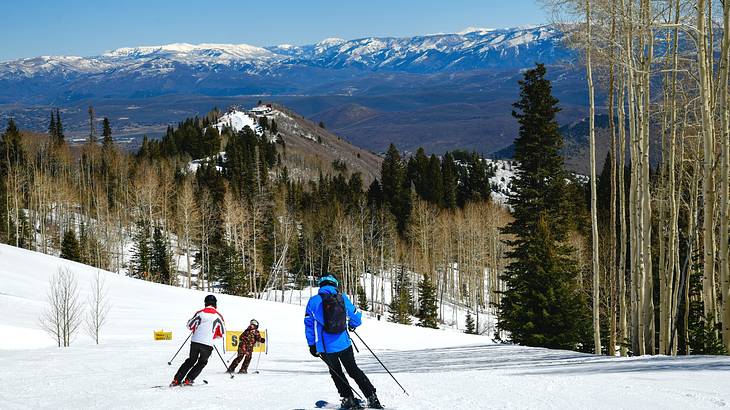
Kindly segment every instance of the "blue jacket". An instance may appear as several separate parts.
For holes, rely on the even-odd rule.
[[[321,294],[337,294],[337,289],[332,286],[324,286],[319,289],[318,294],[310,298],[306,308],[304,321],[305,329],[305,333],[308,345],[316,345],[317,352],[335,353],[347,349],[351,344],[350,338],[347,330],[339,334],[324,333],[323,328],[324,319]],[[361,323],[362,312],[355,307],[347,296],[342,294],[349,322],[349,327],[357,328]]]

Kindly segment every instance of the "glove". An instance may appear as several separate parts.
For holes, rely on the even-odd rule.
[[[260,343],[265,343],[265,338],[261,338],[260,341]]]
[[[318,353],[315,345],[309,345],[309,350],[310,354],[314,357],[319,357],[319,353]]]
[[[349,325],[348,324],[348,329],[350,332],[354,332],[356,328],[356,327]]]

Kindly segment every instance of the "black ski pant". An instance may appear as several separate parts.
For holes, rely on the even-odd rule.
[[[367,377],[357,365],[355,361],[352,345],[346,349],[335,353],[323,353],[319,356],[330,366],[330,373],[333,380],[341,397],[353,397],[353,392],[342,369],[343,365],[347,373],[356,383],[365,396],[368,397],[375,393],[375,389]]]
[[[214,347],[195,342],[192,342],[190,346],[190,351],[189,356],[180,367],[175,376],[176,381],[183,382],[186,378],[192,381],[198,376],[206,365]]]

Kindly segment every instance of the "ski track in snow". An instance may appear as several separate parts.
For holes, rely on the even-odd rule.
[[[113,307],[98,347],[82,332],[70,348],[53,348],[53,341],[39,330],[38,317],[43,308],[48,278],[62,265],[77,274],[82,299],[86,299],[95,268],[0,244],[0,309],[5,315],[0,331],[0,409],[109,409],[223,409],[232,408],[285,409],[312,409],[316,400],[338,401],[337,393],[324,365],[309,355],[303,333],[303,307],[219,294],[219,307],[230,329],[242,329],[253,316],[269,331],[269,353],[260,359],[260,374],[239,375],[230,380],[215,351],[199,379],[211,382],[207,386],[160,388],[151,387],[168,383],[188,352],[183,349],[170,367],[167,363],[187,335],[183,322],[200,306],[205,292],[148,283],[103,271]],[[406,397],[358,340],[357,360],[377,388],[382,402],[390,409],[608,409],[621,408],[702,409],[726,407],[730,400],[730,358],[704,356],[611,358],[565,351],[490,344],[488,338],[468,335],[449,330],[433,330],[393,324],[366,318],[359,333],[411,394]],[[152,331],[162,329],[174,331],[173,341],[152,341]],[[255,357],[249,370],[256,367]]]

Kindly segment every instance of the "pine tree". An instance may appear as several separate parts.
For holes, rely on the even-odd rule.
[[[170,284],[172,279],[171,262],[171,256],[167,242],[163,236],[160,227],[155,227],[153,235],[152,246],[152,252],[150,262],[150,273],[162,283]]]
[[[278,133],[278,127],[276,122],[273,118],[271,121],[271,124],[270,131],[272,135],[277,135]]]
[[[65,143],[65,139],[62,122],[60,115],[60,110],[56,109],[55,131],[53,134],[54,140],[57,146],[61,146]]]
[[[373,181],[369,187],[367,193],[367,199],[368,205],[372,208],[379,209],[383,204],[385,200],[382,189],[380,183],[376,177]]]
[[[437,328],[439,323],[438,318],[438,309],[436,297],[436,290],[428,275],[427,274],[419,284],[418,288],[419,294],[420,308],[418,316],[420,320],[418,325],[422,327]]]
[[[113,145],[112,132],[111,128],[110,123],[107,117],[104,117],[102,127],[102,135],[103,137],[102,144],[105,149],[109,149]]]
[[[424,179],[426,184],[426,195],[424,199],[433,204],[441,206],[443,202],[444,191],[442,174],[441,169],[441,162],[433,153],[429,159],[428,166]]]
[[[442,202],[444,207],[448,209],[454,209],[457,205],[457,176],[456,165],[453,157],[451,153],[446,153],[442,160],[441,169],[443,197]]]
[[[369,307],[366,293],[364,289],[361,285],[357,285],[357,294],[358,306],[361,310],[365,311],[369,311]]]
[[[62,240],[61,249],[61,253],[60,257],[66,259],[78,262],[81,262],[81,251],[79,243],[73,230],[68,230],[64,235]]]
[[[413,298],[411,292],[411,284],[409,276],[404,267],[401,267],[397,276],[394,288],[394,293],[389,308],[390,317],[387,319],[391,322],[408,325],[412,324],[411,315],[413,308]]]
[[[142,222],[138,222],[134,238],[134,242],[132,252],[132,256],[129,267],[130,276],[138,278],[147,279],[149,278],[151,263],[150,236],[148,227]]]
[[[49,124],[48,131],[49,137],[52,143],[55,144],[57,143],[56,139],[57,128],[56,126],[55,115],[53,111],[51,111],[50,121]]]
[[[560,152],[562,141],[555,116],[559,110],[556,99],[551,95],[551,84],[545,77],[546,71],[543,65],[538,64],[536,68],[527,71],[521,82],[521,100],[513,105],[519,112],[512,111],[520,124],[519,136],[515,141],[515,159],[521,164],[513,183],[514,194],[508,200],[513,209],[514,220],[504,231],[516,237],[510,242],[512,249],[507,256],[512,259],[503,276],[506,286],[499,308],[499,329],[508,332],[515,343],[553,348],[574,349],[590,334],[590,323],[584,296],[577,290],[576,281],[578,274],[577,264],[571,258],[571,249],[564,244],[571,222],[567,211],[565,172]]]
[[[383,196],[388,203],[391,213],[395,216],[397,224],[398,230],[401,233],[405,232],[408,217],[410,213],[410,185],[407,178],[406,171],[406,167],[401,158],[400,154],[394,144],[390,144],[389,148],[387,152],[381,167],[381,173]]]
[[[10,118],[6,129],[2,136],[0,143],[2,149],[0,163],[3,167],[0,171],[4,172],[7,171],[5,161],[10,161],[10,165],[19,165],[24,163],[25,156],[22,145],[22,136],[13,118]]]
[[[464,333],[469,334],[474,334],[478,333],[476,331],[474,318],[470,311],[467,311],[466,320],[466,328],[464,332]]]

